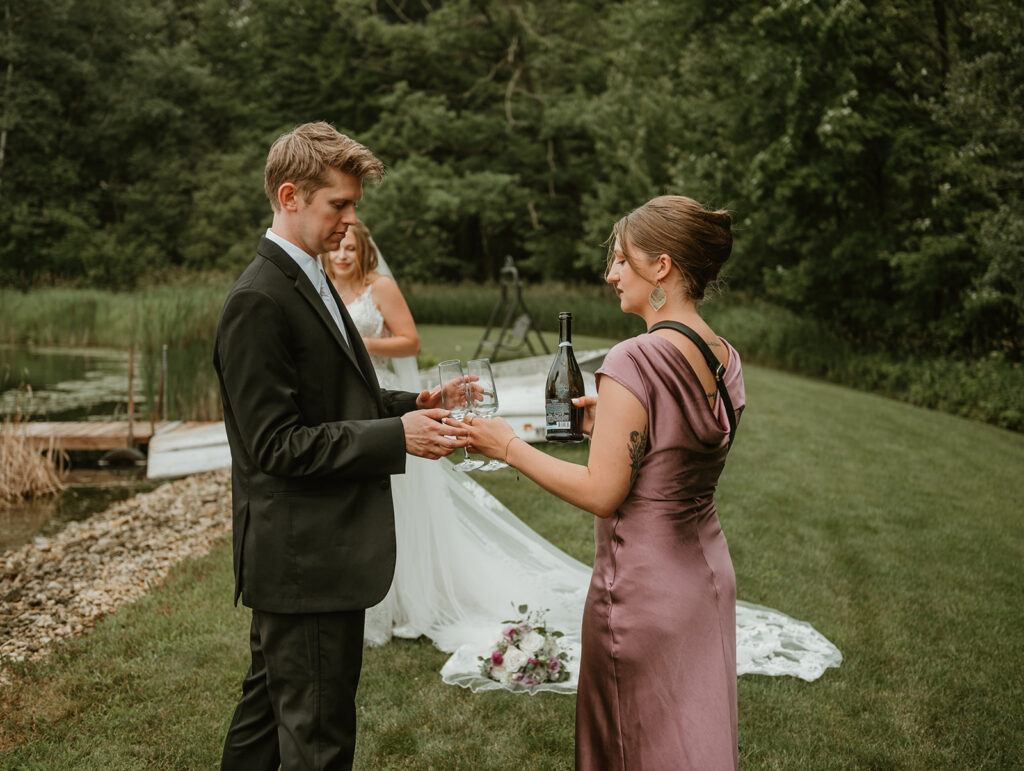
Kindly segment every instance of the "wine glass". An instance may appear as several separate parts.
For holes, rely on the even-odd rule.
[[[441,362],[438,366],[443,408],[449,411],[452,417],[460,421],[471,411],[469,386],[463,371],[460,360],[449,360]],[[464,449],[464,460],[454,466],[455,471],[467,472],[478,468],[484,465],[483,461],[474,460],[469,457],[468,452]]]
[[[471,394],[473,401],[472,411],[477,415],[486,419],[496,415],[499,406],[494,379],[489,358],[470,360],[467,364],[467,373],[470,378],[476,377],[476,381],[472,383],[472,389]],[[483,471],[492,471],[506,468],[509,464],[497,459],[492,459],[479,470]]]

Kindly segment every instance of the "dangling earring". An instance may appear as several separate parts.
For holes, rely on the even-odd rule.
[[[659,311],[665,304],[668,299],[665,292],[660,286],[660,280],[652,289],[649,294],[648,299],[649,303],[655,312]]]

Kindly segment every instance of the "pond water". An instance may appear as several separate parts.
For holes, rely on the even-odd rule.
[[[124,418],[127,413],[129,352],[110,349],[25,346],[0,346],[0,416],[20,415],[35,420],[106,420]],[[141,415],[145,406],[145,398],[140,375],[140,359],[136,356],[133,388],[136,414]]]
[[[70,521],[82,520],[138,493],[154,489],[159,482],[145,478],[145,468],[133,468],[122,471],[88,468],[71,469],[64,478],[65,488],[63,492],[0,508],[0,553],[17,548],[37,537],[55,535]]]
[[[0,419],[18,416],[32,420],[114,420],[127,418],[128,352],[110,349],[21,346],[0,346]],[[52,535],[74,520],[81,520],[139,492],[154,488],[158,483],[145,479],[145,468],[114,469],[98,467],[97,462],[103,453],[72,453],[71,468],[63,480],[67,488],[60,494],[46,496],[6,507],[0,506],[0,553],[20,546],[38,536]],[[138,374],[139,361],[136,357],[134,382],[136,416],[144,415],[145,400]]]

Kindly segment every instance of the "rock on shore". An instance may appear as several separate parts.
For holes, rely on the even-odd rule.
[[[0,679],[6,662],[42,659],[53,642],[80,634],[125,603],[135,600],[161,583],[173,565],[186,557],[207,553],[215,541],[230,530],[230,471],[224,470],[179,479],[119,503],[87,520],[72,523],[53,537],[36,537],[32,543],[0,556]]]

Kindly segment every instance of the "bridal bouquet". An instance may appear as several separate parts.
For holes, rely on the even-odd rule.
[[[488,657],[478,657],[481,662],[480,670],[483,675],[504,685],[516,684],[527,687],[549,682],[562,682],[568,680],[570,676],[566,663],[568,656],[561,648],[558,640],[563,636],[562,632],[545,628],[542,612],[528,612],[527,605],[520,605],[517,610],[523,617],[518,620],[505,621],[493,650]]]

